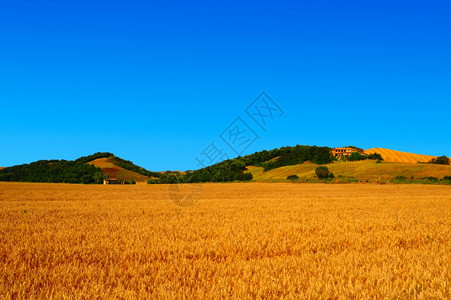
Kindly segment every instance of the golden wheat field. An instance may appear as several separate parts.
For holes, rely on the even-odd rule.
[[[45,299],[84,298],[160,299],[283,298],[289,299],[312,298],[406,298],[451,298],[451,188],[447,186],[413,185],[248,183],[202,185],[202,197],[192,207],[180,207],[169,199],[167,185],[107,186],[48,184],[0,183],[0,297]],[[184,185],[181,192],[189,191],[192,186]]]

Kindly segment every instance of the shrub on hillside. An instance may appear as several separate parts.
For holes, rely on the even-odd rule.
[[[437,180],[438,182],[438,178],[430,176],[429,177],[425,177],[419,178],[423,180],[424,180],[436,182]]]
[[[437,164],[448,165],[450,164],[450,160],[447,156],[443,155],[443,156],[438,157],[431,160],[429,163],[433,164]]]
[[[287,176],[287,179],[290,180],[294,181],[299,179],[300,178],[296,175],[295,174]]]
[[[362,154],[358,152],[354,152],[349,156],[347,157],[343,155],[341,158],[343,160],[353,161],[368,160],[377,160],[381,161],[383,160],[382,156],[378,153],[364,154]]]
[[[364,156],[364,159],[375,160],[382,161],[383,159],[381,155],[382,154],[376,153],[370,153],[372,154],[368,154]]]
[[[365,157],[358,152],[353,152],[348,158],[349,161],[357,161],[365,159],[363,158]]]
[[[329,174],[329,169],[327,167],[323,166],[320,166],[316,168],[315,172],[318,178],[320,179],[324,179],[328,178]]]
[[[393,183],[409,183],[409,181],[407,177],[405,176],[397,176],[390,181]]]

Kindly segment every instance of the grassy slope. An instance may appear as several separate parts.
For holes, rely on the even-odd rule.
[[[392,162],[414,163],[421,162],[429,162],[432,158],[436,158],[436,156],[424,155],[405,152],[393,150],[382,148],[372,148],[363,151],[368,154],[373,153],[379,153],[385,161]]]
[[[137,182],[145,182],[150,178],[148,177],[132,171],[127,170],[118,166],[114,164],[107,158],[100,158],[87,163],[97,167],[101,168],[104,174],[109,174],[111,178],[120,178],[127,181],[131,179],[135,180]]]
[[[426,177],[430,176],[440,178],[447,176],[451,176],[451,165],[418,164],[395,162],[388,162],[384,161],[377,165],[373,159],[369,161],[343,162],[338,162],[326,165],[336,178],[340,175],[350,179],[360,179],[374,181],[391,180],[397,176],[402,176],[418,178]],[[315,170],[318,165],[309,163],[295,165],[282,167],[264,172],[262,167],[249,166],[247,171],[252,173],[255,181],[286,181],[286,177],[290,175],[295,174],[302,179],[312,179],[316,178],[315,174]]]

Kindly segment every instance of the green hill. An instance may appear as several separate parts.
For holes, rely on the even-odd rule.
[[[229,159],[195,171],[177,172],[152,172],[108,152],[100,152],[71,161],[63,160],[43,160],[27,164],[0,169],[0,181],[51,182],[60,183],[102,183],[104,178],[115,178],[122,182],[177,183],[209,182],[256,181],[287,181],[287,176],[296,175],[299,181],[318,181],[315,174],[315,170],[318,165],[326,165],[335,176],[333,182],[366,181],[379,182],[396,180],[400,181],[415,180],[427,177],[434,177],[440,179],[446,176],[451,176],[451,166],[445,165],[381,161],[383,157],[378,153],[370,153],[364,154],[354,153],[346,160],[332,156],[330,147],[298,145],[297,146],[277,148],[269,151],[263,150],[246,156]],[[395,152],[397,160],[409,154],[385,149],[384,156],[391,159]]]
[[[103,183],[103,179],[107,177],[113,177],[127,183],[138,182],[144,182],[153,176],[159,176],[160,173],[149,171],[141,167],[135,165],[130,161],[119,158],[108,152],[99,152],[92,155],[82,157],[73,161],[61,160],[42,160],[28,164],[19,165],[0,169],[0,181],[35,182],[70,183],[98,184]]]
[[[274,169],[282,166],[298,164],[307,161],[311,161],[315,163],[322,164],[331,162],[333,158],[330,152],[331,148],[327,147],[323,147],[302,145],[297,145],[293,147],[288,146],[267,151],[265,150],[241,157],[241,156],[223,161],[208,167],[193,171],[188,171],[184,174],[172,175],[174,174],[163,175],[157,180],[152,180],[151,183],[169,183],[218,182],[245,181],[253,180],[252,174],[244,171],[248,165],[260,166],[266,170]]]
[[[78,161],[54,160],[41,160],[36,162],[4,168],[0,170],[0,181],[34,182],[70,183],[83,183],[87,184],[94,183],[101,183],[103,179],[102,171],[94,166]]]

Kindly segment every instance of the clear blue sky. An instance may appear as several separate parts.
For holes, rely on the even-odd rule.
[[[243,154],[282,146],[299,144],[332,146],[355,145],[365,148],[380,147],[432,155],[451,155],[450,115],[451,111],[451,1],[238,1],[90,1],[35,1],[7,0],[2,2],[0,14],[0,166],[9,166],[44,159],[73,159],[99,151],[108,151],[151,170],[193,169],[197,167],[196,157],[213,141],[217,147],[233,155],[219,135],[239,116],[259,137]],[[264,90],[285,113],[267,122],[266,133],[245,112],[245,108]]]

